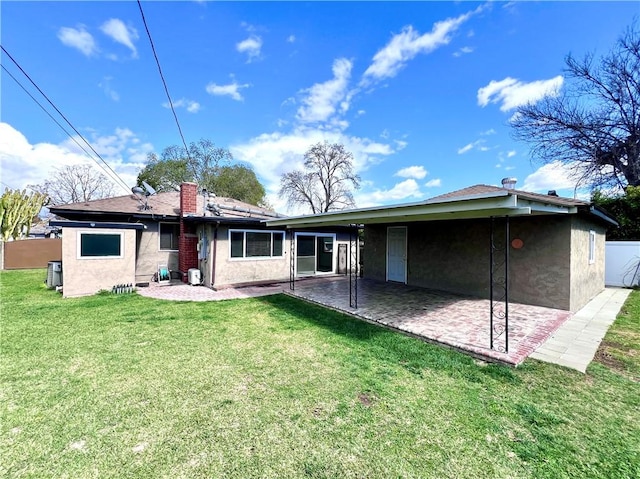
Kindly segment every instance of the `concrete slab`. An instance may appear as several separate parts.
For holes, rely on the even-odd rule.
[[[615,320],[631,291],[630,289],[616,288],[604,288],[606,289],[594,298],[584,307],[558,328],[549,339],[536,349],[530,357],[543,361],[558,364],[584,373],[595,355],[603,338],[611,325]],[[565,345],[564,352],[560,345]]]

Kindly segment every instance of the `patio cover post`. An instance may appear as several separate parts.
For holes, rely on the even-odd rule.
[[[289,286],[291,291],[295,291],[295,240],[296,242],[295,234],[295,230],[291,228],[290,232],[291,236],[290,241],[290,275]]]
[[[504,216],[504,237],[501,239],[497,230],[496,217],[491,216],[490,219],[490,255],[490,269],[489,273],[490,289],[490,349],[495,349],[495,339],[494,334],[498,337],[505,333],[505,341],[504,352],[508,354],[509,286],[509,279],[508,275],[509,269],[510,225],[509,216]],[[496,324],[496,320],[503,321],[503,324]],[[497,303],[504,303],[501,309]]]
[[[349,263],[349,279],[350,307],[357,309],[358,297],[358,292],[357,288],[358,284],[358,242],[359,244],[358,235],[358,226],[353,224],[350,230]]]

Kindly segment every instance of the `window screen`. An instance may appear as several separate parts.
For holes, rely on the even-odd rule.
[[[273,233],[273,256],[282,256],[283,254],[283,233]]]
[[[161,223],[160,226],[160,250],[178,250],[179,232],[179,224]]]
[[[234,258],[244,257],[244,232],[231,232],[230,236],[231,238],[231,257]]]
[[[117,233],[109,234],[80,233],[80,257],[119,257],[122,255],[121,246],[121,234]]]
[[[271,256],[271,233],[266,233],[246,232],[246,257],[265,257]]]

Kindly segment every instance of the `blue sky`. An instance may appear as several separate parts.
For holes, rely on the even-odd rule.
[[[267,189],[269,202],[281,212],[288,211],[278,192],[280,175],[301,166],[304,152],[317,141],[341,142],[354,154],[357,171],[364,181],[355,196],[358,207],[416,201],[477,183],[498,184],[504,176],[516,176],[519,188],[541,192],[553,189],[573,197],[575,182],[560,166],[531,163],[528,144],[513,141],[509,121],[518,105],[559,93],[569,80],[563,76],[565,55],[605,54],[640,10],[638,2],[147,2],[142,5],[167,84],[187,143],[204,137],[231,151],[236,161],[250,163]],[[2,45],[130,187],[149,153],[181,142],[136,2],[5,2],[0,3]],[[90,162],[98,168],[3,70],[1,74],[0,149],[3,187],[19,188],[44,181],[57,166]],[[4,53],[1,64],[45,106],[46,102]]]

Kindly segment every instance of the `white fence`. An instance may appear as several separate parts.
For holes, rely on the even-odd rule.
[[[607,241],[605,248],[605,283],[607,286],[630,287],[640,285],[640,241]]]

